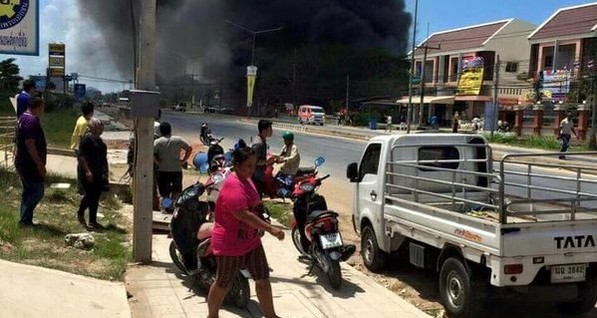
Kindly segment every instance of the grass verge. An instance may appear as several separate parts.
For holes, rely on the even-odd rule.
[[[272,217],[285,226],[290,227],[293,216],[292,207],[292,203],[290,200],[286,200],[286,203],[278,200],[270,200],[268,201],[264,201],[264,205],[269,211]]]
[[[105,225],[106,229],[100,232],[93,233],[96,243],[92,249],[82,250],[67,246],[64,239],[66,234],[86,232],[84,228],[79,225],[75,216],[80,200],[76,192],[76,186],[66,190],[49,188],[49,184],[66,180],[53,176],[48,177],[45,197],[35,211],[34,218],[39,225],[31,228],[21,228],[17,225],[19,217],[18,212],[20,189],[17,178],[14,174],[5,170],[0,170],[0,191],[4,192],[3,204],[0,208],[0,258],[11,261],[57,269],[77,274],[108,280],[123,280],[127,263],[131,260],[131,250],[129,242],[129,232],[130,226],[126,217],[116,209],[120,205],[114,202],[102,201],[99,212],[104,216],[99,219],[101,223]]]
[[[540,149],[552,151],[559,151],[561,146],[560,140],[553,136],[537,136],[533,135],[527,136],[517,137],[512,133],[495,133],[492,141],[489,134],[484,134],[487,140],[493,143],[510,145],[519,147]],[[571,144],[569,151],[571,152],[586,151],[590,151],[587,142],[580,144]]]

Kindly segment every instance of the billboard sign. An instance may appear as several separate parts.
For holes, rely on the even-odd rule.
[[[481,57],[474,57],[463,60],[462,72],[458,83],[456,95],[459,96],[475,96],[479,95],[481,88],[483,79],[484,69],[484,59]]]
[[[48,52],[49,52],[48,56],[49,60],[48,61],[48,65],[50,76],[65,76],[65,45],[58,43],[49,43],[48,48]]]
[[[4,54],[25,55],[39,55],[39,0],[0,0],[0,53]]]
[[[563,70],[565,71],[560,71],[552,72],[544,71],[543,73],[542,94],[545,99],[555,101],[565,101],[566,97],[569,92],[570,82],[569,76],[570,76],[569,71]]]
[[[78,84],[74,84],[74,95],[76,100],[78,101],[85,97],[86,93],[86,85],[84,84],[80,84],[76,83]]]

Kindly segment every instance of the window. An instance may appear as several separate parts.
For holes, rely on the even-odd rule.
[[[516,73],[518,69],[518,62],[507,62],[506,67],[506,72],[512,73]]]
[[[456,160],[460,159],[460,155],[458,149],[452,146],[442,146],[438,147],[423,147],[419,148],[418,153],[418,157],[420,161],[427,160]],[[437,162],[435,163],[422,163],[419,165],[449,169],[456,169],[460,166],[460,162]],[[433,171],[432,169],[428,169],[420,168],[421,171]]]
[[[458,58],[452,58],[451,61],[451,69],[450,78],[450,82],[454,82],[457,80],[458,68]]]
[[[360,171],[360,178],[364,177],[366,174],[370,174],[377,175],[378,171],[379,162],[381,151],[381,144],[371,144],[367,149],[365,153],[361,162]]]
[[[548,55],[544,57],[544,68],[553,68],[553,55]]]

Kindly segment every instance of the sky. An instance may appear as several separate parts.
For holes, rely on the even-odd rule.
[[[441,31],[512,18],[517,18],[539,26],[560,8],[562,8],[596,2],[595,0],[590,1],[574,0],[480,0],[476,1],[464,0],[418,0],[417,37],[417,44],[424,40],[430,34]],[[415,0],[405,0],[407,11],[414,15]],[[412,27],[409,35],[412,40]]]
[[[80,46],[82,36],[90,38],[98,45],[93,49],[97,54],[106,56],[111,45],[102,38],[98,28],[86,19],[82,19],[77,8],[78,1],[102,1],[100,0],[40,0],[40,57],[32,57],[3,55],[0,59],[16,57],[23,77],[43,73],[47,65],[47,47],[49,42],[61,42],[66,44],[66,69],[67,73],[75,72],[92,77],[125,80],[119,76],[107,57],[105,63],[89,63],[86,55],[89,50]],[[511,18],[518,18],[539,25],[552,15],[559,8],[595,2],[596,1],[562,0],[482,0],[478,1],[462,0],[418,0],[417,43],[425,39],[427,35],[435,32]],[[118,91],[129,85],[111,83],[104,81],[85,79],[86,85],[95,87],[105,92]],[[407,10],[414,14],[415,0],[406,0]]]

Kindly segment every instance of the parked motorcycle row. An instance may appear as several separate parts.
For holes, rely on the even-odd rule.
[[[169,252],[173,262],[183,274],[194,277],[201,287],[208,288],[215,279],[216,271],[216,263],[211,247],[210,237],[214,218],[215,206],[221,186],[232,171],[232,152],[237,148],[247,146],[241,138],[234,147],[225,153],[220,143],[224,138],[216,139],[207,124],[201,126],[201,141],[209,146],[208,153],[199,153],[192,161],[201,172],[209,172],[209,177],[206,183],[197,182],[193,185],[186,188],[174,204],[174,212],[170,226],[172,239]],[[293,211],[297,218],[292,224],[292,238],[294,245],[301,255],[301,258],[309,262],[309,275],[315,266],[319,268],[326,274],[332,288],[337,289],[341,288],[342,276],[339,263],[348,259],[355,252],[356,246],[344,244],[338,227],[338,214],[328,210],[325,198],[317,193],[318,188],[329,176],[318,177],[318,168],[325,163],[325,158],[318,157],[313,167],[300,168],[298,173],[293,177],[273,175],[273,166],[266,170],[266,194],[271,198],[289,199],[293,201]],[[245,307],[249,301],[250,289],[248,281],[250,275],[247,270],[242,270],[234,282],[226,300],[230,304],[239,307]],[[264,207],[263,214],[264,219],[269,220],[269,212]],[[300,228],[305,228],[302,236]]]

